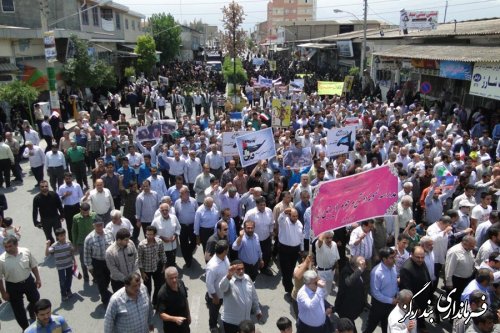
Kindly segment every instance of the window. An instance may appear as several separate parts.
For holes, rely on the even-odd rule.
[[[128,31],[129,27],[129,23],[128,19],[125,19],[125,29],[127,29]]]
[[[88,10],[87,10],[88,8],[86,4],[82,7],[81,17],[82,25],[89,25],[89,21]]]
[[[106,8],[101,8],[101,17],[106,20],[111,21],[113,20],[113,13],[112,9]]]
[[[1,3],[2,7],[2,11],[5,12],[14,12],[15,10],[14,4],[14,0],[2,0]]]
[[[121,18],[119,13],[115,13],[115,19],[116,25],[116,29],[120,30],[121,28]]]
[[[132,30],[135,30],[135,22],[136,21],[132,20]]]
[[[94,7],[93,9],[92,7],[92,11],[93,25],[95,26],[99,26],[99,11],[98,7]]]

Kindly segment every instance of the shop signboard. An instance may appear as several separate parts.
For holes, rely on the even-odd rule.
[[[500,100],[500,63],[475,63],[473,72],[472,77],[470,89],[469,93],[472,95],[480,96],[497,100]]]
[[[472,65],[471,63],[452,61],[440,61],[440,65],[439,70],[440,70],[439,75],[441,77],[460,80],[471,80],[472,74]]]

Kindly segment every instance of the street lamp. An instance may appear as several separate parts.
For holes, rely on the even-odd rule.
[[[367,0],[364,0],[364,7],[363,28],[363,36],[361,53],[360,70],[360,76],[363,77],[363,73],[365,68],[366,58],[366,48],[367,26]],[[337,9],[333,9],[334,13],[341,13],[343,12],[351,15],[354,17],[359,21],[361,21],[355,14],[348,11]]]

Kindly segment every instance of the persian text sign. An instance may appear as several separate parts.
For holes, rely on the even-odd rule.
[[[237,131],[235,132],[223,132],[222,135],[222,155],[226,157],[230,157],[239,155],[238,150],[236,144],[236,137],[245,134],[250,133],[252,132],[246,131]]]
[[[328,130],[327,139],[327,156],[335,156],[346,153],[353,150],[356,134],[356,126],[350,126],[342,128],[333,128]]]
[[[500,65],[497,63],[475,63],[470,87],[470,94],[473,95],[485,97],[493,99],[500,100]]]
[[[398,184],[397,171],[388,166],[384,166],[351,176],[323,183],[320,186],[312,204],[311,217],[312,228],[316,236],[325,231],[337,229],[353,223],[380,216],[392,215],[396,208],[398,196]]]
[[[254,164],[264,159],[269,159],[276,156],[276,150],[272,128],[268,128],[258,131],[252,132],[236,137],[236,144],[242,165],[244,167]]]
[[[344,84],[344,82],[323,81],[318,81],[318,95],[342,95]]]

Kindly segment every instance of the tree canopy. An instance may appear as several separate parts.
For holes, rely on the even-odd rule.
[[[116,77],[114,67],[101,60],[96,60],[91,57],[88,52],[89,44],[86,40],[79,39],[75,36],[71,36],[70,40],[74,47],[74,57],[67,60],[62,72],[64,80],[70,85],[82,89],[87,87],[92,88],[102,87],[107,88],[112,88],[116,86]]]
[[[160,60],[162,63],[166,63],[174,59],[179,53],[181,45],[181,27],[175,21],[174,17],[170,14],[161,13],[159,14],[153,14],[149,19],[149,29],[154,38],[158,51],[161,51]]]
[[[137,43],[134,51],[138,56],[137,63],[138,69],[148,75],[152,72],[152,67],[156,64],[157,60],[156,55],[156,45],[154,40],[151,35],[142,35],[137,38]]]
[[[243,55],[246,49],[246,32],[240,27],[244,21],[244,12],[243,7],[233,0],[229,5],[223,7],[223,25],[225,30],[222,39],[222,44],[223,52],[233,58],[239,56]]]
[[[10,106],[23,105],[28,105],[38,99],[39,91],[34,87],[24,82],[25,81],[16,80],[14,81],[0,86],[0,100],[6,101]]]

